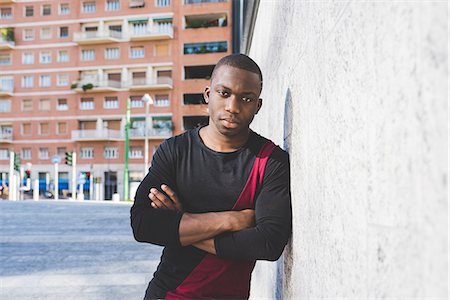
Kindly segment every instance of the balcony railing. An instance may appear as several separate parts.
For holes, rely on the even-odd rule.
[[[150,138],[168,137],[172,136],[172,130],[165,128],[148,128],[147,131],[147,136]],[[145,138],[145,129],[143,128],[137,128],[135,129],[130,129],[129,134],[130,138]]]
[[[74,35],[74,42],[76,42],[80,44],[92,44],[97,43],[126,41],[127,40],[125,36],[122,32],[111,30],[106,30],[104,31],[94,31],[80,32],[76,32]]]
[[[121,131],[117,130],[106,129],[102,129],[100,130],[73,130],[72,133],[72,139],[75,140],[81,141],[102,140],[118,140],[123,139],[123,135]]]
[[[121,81],[111,80],[106,80],[98,81],[94,79],[86,79],[84,80],[78,81],[73,88],[78,92],[96,92],[111,91],[115,91],[121,89],[125,89],[128,87],[125,85],[123,85]]]
[[[157,80],[149,80],[146,78],[133,78],[131,82],[128,83],[128,88],[133,89],[131,90],[148,89],[171,89],[173,86],[173,81],[171,77],[159,77],[155,79]]]
[[[130,39],[133,40],[141,40],[164,39],[168,39],[173,38],[173,28],[171,23],[166,23],[157,26],[152,29],[148,29],[147,27],[137,27],[132,29],[130,33]]]
[[[0,50],[13,49],[15,45],[15,42],[12,40],[10,40],[0,35]]]

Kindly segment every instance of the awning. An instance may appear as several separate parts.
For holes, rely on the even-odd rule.
[[[172,21],[173,18],[171,17],[164,17],[160,18],[153,18],[153,21]]]
[[[143,18],[139,19],[136,19],[128,20],[129,23],[139,23],[148,22],[149,19],[147,18]]]

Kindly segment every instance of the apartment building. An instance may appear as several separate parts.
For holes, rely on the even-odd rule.
[[[10,151],[20,154],[21,167],[30,171],[31,180],[39,179],[40,190],[51,188],[55,177],[53,162],[60,158],[58,177],[59,193],[64,196],[70,189],[72,179],[83,186],[85,199],[92,199],[96,193],[102,199],[111,199],[114,193],[119,193],[124,200],[124,167],[126,158],[128,163],[129,195],[133,199],[135,189],[149,167],[145,165],[145,145],[148,140],[149,158],[163,140],[207,121],[207,113],[202,94],[215,63],[223,56],[232,53],[232,0],[116,0],[46,1],[0,0],[0,179],[4,185],[8,180]],[[64,164],[65,152],[77,152],[76,178],[72,178],[71,167]],[[153,101],[149,106],[142,99],[148,93]],[[126,153],[126,127],[128,127],[128,160]],[[127,117],[127,104],[129,100],[129,123]]]

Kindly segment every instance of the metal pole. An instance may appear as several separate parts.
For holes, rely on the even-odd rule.
[[[71,184],[72,198],[73,200],[77,200],[76,196],[77,190],[77,184],[76,165],[76,155],[77,157],[76,151],[73,151],[72,154],[72,180]]]
[[[59,189],[58,191],[59,185],[59,180],[58,167],[58,163],[55,163],[54,166],[54,173],[55,171],[54,179],[55,177],[54,184],[54,198],[55,200],[59,200]]]
[[[14,169],[14,165],[15,153],[12,151],[10,151],[10,162],[9,173],[8,188],[8,192],[9,200],[15,200],[14,197],[14,186],[13,181]]]
[[[145,134],[145,141],[144,160],[144,177],[146,174],[148,169],[149,159],[149,155],[148,132],[148,119],[149,111],[150,101],[147,101],[146,104],[145,123],[145,128],[144,126]]]
[[[124,192],[123,199],[126,201],[130,200],[129,199],[129,174],[128,170],[129,150],[129,138],[130,116],[130,98],[127,98],[126,114],[125,135],[125,151],[124,155],[125,159],[124,174]]]

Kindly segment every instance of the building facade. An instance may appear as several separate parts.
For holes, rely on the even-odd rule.
[[[122,199],[129,198],[124,194],[124,174],[126,137],[125,130],[128,126],[128,151],[129,197],[133,198],[135,189],[149,168],[145,164],[146,139],[150,159],[158,146],[163,140],[207,121],[207,109],[201,94],[208,82],[214,65],[222,56],[232,53],[232,2],[220,0],[160,0],[10,1],[0,0],[0,168],[2,184],[8,183],[10,170],[10,151],[19,154],[23,178],[29,171],[32,180],[39,179],[40,190],[51,189],[55,177],[54,162],[59,157],[58,183],[60,196],[66,195],[70,190],[72,179],[82,185],[85,198],[111,199],[113,194],[119,193]],[[65,152],[75,152],[77,156],[76,178],[72,178],[72,167],[64,164]],[[153,101],[149,106],[142,99],[148,93]],[[127,104],[129,100],[130,118],[127,122]]]

